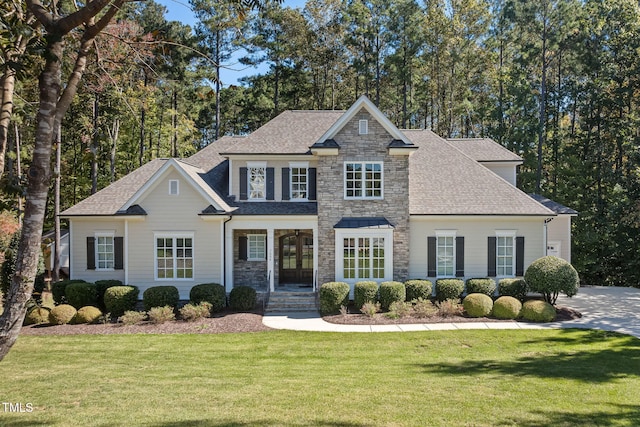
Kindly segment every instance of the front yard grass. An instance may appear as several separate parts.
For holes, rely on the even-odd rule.
[[[0,366],[0,398],[2,402],[33,403],[33,412],[9,413],[0,406],[0,425],[5,426],[270,426],[539,426],[640,425],[640,405],[636,396],[640,386],[640,339],[605,331],[561,330],[452,331],[404,333],[349,333],[339,334],[281,331],[235,334],[197,335],[22,336]]]

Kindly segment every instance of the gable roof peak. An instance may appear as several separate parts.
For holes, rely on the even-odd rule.
[[[407,145],[413,145],[411,142],[381,111],[366,95],[361,95],[355,102],[315,143],[323,143],[324,141],[333,139],[340,130],[363,108],[376,120],[380,123],[387,132],[391,135],[394,140],[400,140]]]

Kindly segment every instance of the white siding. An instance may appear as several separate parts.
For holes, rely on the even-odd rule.
[[[450,217],[446,216],[438,217],[410,217],[410,253],[409,278],[427,278],[427,236],[436,236],[436,230],[456,230],[456,236],[465,238],[465,278],[487,277],[488,245],[488,237],[496,235],[496,230],[516,230],[516,235],[525,237],[524,264],[525,268],[537,258],[544,256],[544,218],[540,217]]]
[[[481,164],[514,186],[516,186],[516,166],[511,164],[507,165],[502,164],[498,163],[485,162],[481,162]]]
[[[213,282],[222,283],[221,223],[224,219],[204,221],[198,214],[209,205],[184,178],[171,169],[158,180],[158,185],[154,186],[138,203],[148,214],[143,222],[129,222],[128,251],[129,283],[138,286],[142,292],[150,286],[173,285],[179,289],[181,299],[188,299],[190,289],[197,284]],[[155,280],[154,233],[193,233],[194,278],[190,280]],[[180,179],[180,195],[168,195],[169,180]]]
[[[552,220],[547,226],[548,237],[548,241],[557,241],[561,242],[561,257],[571,263],[571,236],[570,232],[571,228],[571,216],[567,215],[559,215]]]
[[[124,219],[100,218],[74,218],[70,220],[71,246],[71,253],[70,278],[85,280],[90,282],[94,282],[100,280],[119,280],[124,282],[125,275],[124,270],[103,271],[87,269],[87,237],[93,237],[97,231],[114,231],[114,237],[124,237],[125,232]]]

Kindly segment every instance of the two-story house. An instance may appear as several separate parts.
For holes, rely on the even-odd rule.
[[[571,237],[570,224],[574,211],[539,196],[529,196],[516,188],[516,170],[522,159],[489,139],[443,139],[428,130],[399,130],[365,97],[359,98],[348,111],[286,111],[246,137],[223,137],[188,159],[156,159],[62,213],[70,221],[70,277],[88,280],[117,279],[144,289],[161,284],[174,284],[186,300],[194,284],[218,282],[229,290],[242,284],[264,291],[295,285],[313,290],[326,281],[393,280],[451,277],[520,277],[530,262],[550,252],[570,260]]]

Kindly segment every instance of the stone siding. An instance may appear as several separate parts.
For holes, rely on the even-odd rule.
[[[334,139],[340,147],[339,154],[335,156],[321,156],[318,163],[317,178],[319,245],[319,284],[335,280],[335,237],[334,226],[343,217],[384,217],[394,225],[393,242],[393,280],[405,281],[408,277],[409,256],[409,159],[407,155],[393,156],[388,154],[388,146],[393,138],[364,108],[338,132]],[[384,161],[383,178],[383,200],[344,200],[344,165],[345,161]],[[358,126],[361,119],[368,119],[368,135],[359,135]]]
[[[255,261],[241,260],[239,250],[239,237],[251,234],[264,234],[266,239],[267,230],[235,230],[234,235],[234,269],[233,274],[234,282],[234,286],[249,286],[254,288],[259,291],[263,291],[267,289],[268,285],[267,276],[267,261]]]

